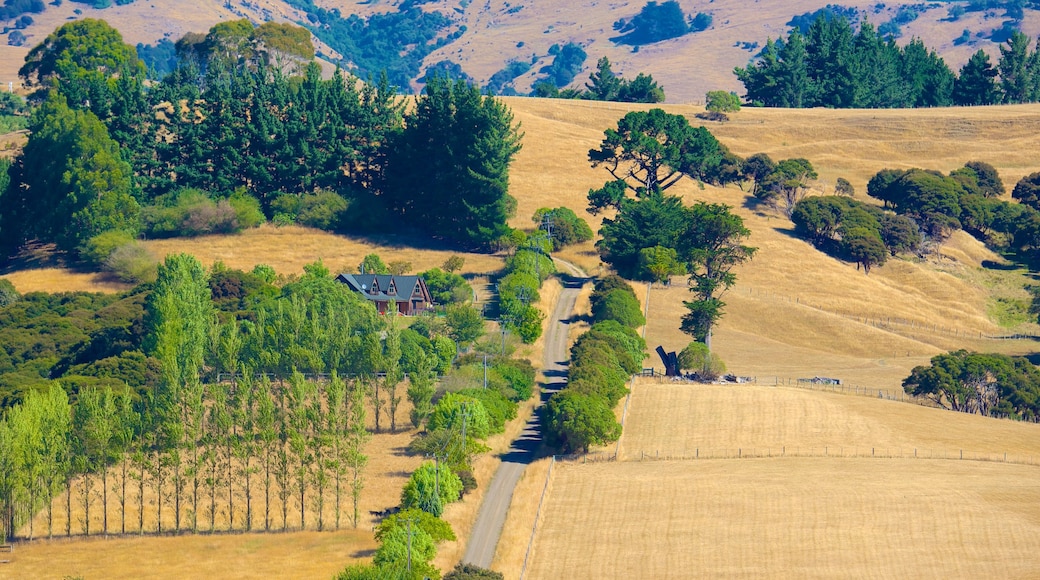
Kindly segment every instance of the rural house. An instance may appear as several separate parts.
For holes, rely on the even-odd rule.
[[[368,300],[374,302],[376,307],[380,314],[385,314],[390,301],[395,301],[398,312],[404,315],[415,315],[432,307],[432,298],[424,280],[420,276],[407,275],[350,274],[339,274],[336,280],[347,285],[354,291],[359,293]]]

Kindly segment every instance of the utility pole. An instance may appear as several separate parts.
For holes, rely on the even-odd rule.
[[[483,388],[487,390],[487,353],[484,353],[483,358]]]

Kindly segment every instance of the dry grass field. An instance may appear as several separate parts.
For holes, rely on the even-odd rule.
[[[1040,463],[1040,428],[1036,424],[991,419],[872,397],[813,391],[783,386],[659,384],[649,379],[640,379],[633,390],[619,456],[622,461],[640,459],[642,453],[651,456],[693,457],[699,448],[701,456],[727,454],[736,455],[739,448],[748,451],[811,449],[823,454],[826,446],[836,455],[844,448],[887,450],[896,455],[898,450],[918,450],[923,457],[926,450],[938,452],[965,452],[966,456],[1008,454],[1009,458]]]
[[[573,578],[810,577],[1031,577],[1039,522],[1040,429],[1036,425],[984,418],[873,398],[815,392],[780,387],[661,384],[643,380],[634,390],[618,463],[556,463],[534,545],[528,578],[555,578],[564,573]],[[1006,451],[1010,461],[1035,462],[1031,464],[911,458],[916,447],[922,457],[949,456],[1000,458]],[[774,458],[702,459],[707,455],[735,457],[740,449],[753,453],[772,448]],[[640,461],[642,450],[651,456],[695,457],[698,449],[701,460]],[[785,446],[789,455],[797,452],[815,457],[776,457]],[[858,446],[868,457],[852,458],[849,448]],[[542,491],[529,489],[528,503]],[[869,457],[872,446],[879,449],[878,458]],[[532,524],[533,511],[523,523]]]
[[[1035,578],[1035,556],[1040,525],[1040,495],[1036,467],[962,461],[920,460],[787,458],[557,465],[526,578],[534,580],[560,578],[838,578]]]
[[[945,350],[961,347],[1021,354],[1035,348],[1030,342],[979,340],[1006,333],[990,315],[997,294],[1007,294],[1022,303],[1028,299],[1021,286],[1031,281],[1022,273],[983,269],[983,262],[1001,259],[968,235],[958,234],[941,247],[941,256],[920,260],[896,259],[864,276],[852,265],[828,257],[791,235],[792,223],[773,210],[749,205],[747,194],[734,186],[722,189],[685,182],[670,190],[693,200],[730,204],[752,232],[749,244],[759,248],[753,261],[737,269],[738,285],[725,296],[727,312],[716,332],[714,346],[734,373],[755,376],[834,376],[851,382],[896,388],[912,367]],[[1020,106],[917,111],[743,110],[727,123],[708,127],[731,150],[745,156],[762,150],[775,158],[808,157],[820,170],[819,192],[829,194],[837,176],[849,179],[863,200],[868,179],[881,168],[918,166],[949,171],[975,158],[997,166],[1008,188],[1024,175],[1040,168],[1034,153],[1040,145],[1040,106]],[[610,103],[574,103],[533,99],[508,99],[528,136],[516,163],[512,179],[519,204],[518,216],[529,215],[538,207],[562,202],[581,214],[585,206],[585,192],[606,180],[606,171],[589,168],[585,155],[602,137],[602,133],[630,108]],[[651,348],[659,344],[678,351],[690,340],[677,329],[688,295],[683,278],[676,278],[671,288],[652,288],[647,338]],[[674,106],[667,110],[692,116],[699,108]],[[898,319],[908,324],[880,325],[882,319]],[[1016,330],[1035,334],[1036,325],[1023,325]],[[584,214],[596,229],[598,218]],[[647,364],[661,365],[654,355]]]

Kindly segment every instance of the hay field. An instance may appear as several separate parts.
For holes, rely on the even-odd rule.
[[[1037,467],[960,461],[922,460],[786,458],[556,465],[527,578],[718,578],[722,577],[823,578],[846,577],[1027,578],[1036,576],[1035,557],[1040,529],[1040,490]]]
[[[120,580],[171,578],[208,578],[235,579],[272,578],[299,579],[330,578],[357,558],[370,557],[377,546],[370,531],[342,531],[338,532],[301,532],[289,536],[278,534],[235,534],[231,535],[110,538],[95,537],[88,540],[53,540],[19,545],[10,557],[12,563],[0,565],[0,578],[20,579],[59,580],[68,577]]]
[[[634,388],[617,463],[557,462],[535,540],[528,578],[555,578],[564,572],[576,578],[807,577],[1030,577],[1040,524],[1040,427],[873,398],[778,387],[688,385],[640,380]],[[772,449],[772,457],[736,459],[739,448],[753,454]],[[697,457],[702,459],[641,461],[643,451],[647,457]],[[987,461],[930,458],[957,457],[963,448],[965,458],[986,457]],[[867,457],[852,457],[856,446]],[[1010,463],[1000,462],[1006,451]]]
[[[825,446],[838,455],[841,448],[871,449],[913,451],[958,452],[963,449],[966,456],[1008,454],[1010,458],[1026,461],[1031,457],[1040,465],[1040,427],[1035,424],[993,419],[877,398],[876,393],[872,397],[814,391],[782,386],[659,384],[649,379],[639,379],[633,391],[621,444],[620,460],[638,460],[641,454],[682,457],[694,455],[698,448],[703,456],[747,450],[816,449],[822,454]]]

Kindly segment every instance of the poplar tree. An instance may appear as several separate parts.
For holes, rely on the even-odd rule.
[[[45,396],[45,409],[41,440],[43,463],[45,497],[47,501],[48,538],[53,537],[53,502],[49,500],[53,494],[57,493],[69,475],[71,464],[71,425],[72,413],[67,394],[60,384],[52,382]]]
[[[333,370],[328,384],[326,388],[328,412],[328,424],[331,437],[330,462],[334,480],[335,529],[339,531],[341,523],[341,513],[342,481],[348,470],[346,457],[348,428],[350,424],[349,419],[349,401],[346,382]]]
[[[364,392],[356,383],[350,397],[349,422],[348,420],[344,460],[350,471],[350,485],[353,509],[352,526],[357,529],[360,517],[360,498],[364,485],[364,469],[369,458],[364,453],[365,445],[371,436],[367,431],[365,424],[366,414],[364,404]]]
[[[331,455],[335,436],[332,401],[329,389],[314,388],[308,406],[307,418],[309,423],[308,428],[310,432],[310,461],[308,467],[309,482],[314,494],[313,505],[318,518],[317,529],[322,532],[325,528],[324,512],[325,508],[325,495],[329,485],[329,473],[333,466],[334,459]]]
[[[388,410],[391,433],[396,432],[396,413],[402,398],[397,391],[403,378],[400,364],[402,355],[401,346],[400,331],[397,327],[396,318],[396,303],[392,300],[387,308],[390,313],[390,319],[385,338],[383,354],[384,381],[388,398]]]
[[[245,500],[245,531],[252,531],[253,505],[252,475],[258,471],[252,464],[252,460],[256,456],[258,443],[257,422],[257,411],[259,406],[257,385],[253,379],[252,372],[248,367],[242,366],[242,379],[237,386],[235,396],[235,423],[239,431],[234,441],[234,453],[237,467],[236,474],[243,479],[243,492]],[[229,488],[229,505],[233,496],[233,486]]]
[[[432,398],[435,392],[433,370],[436,363],[433,355],[425,352],[420,352],[415,368],[409,375],[409,386],[407,391],[408,397],[413,407],[410,416],[413,426],[419,428],[433,410]]]
[[[276,443],[278,439],[277,416],[277,410],[269,379],[265,376],[260,378],[256,399],[257,404],[256,429],[258,443],[262,459],[264,478],[264,496],[265,500],[264,515],[264,530],[269,532],[271,521],[270,509],[271,501],[271,486],[272,474],[276,452]]]
[[[126,534],[126,527],[127,482],[130,477],[128,466],[131,456],[138,451],[139,441],[137,435],[137,431],[140,426],[140,417],[133,407],[133,402],[128,389],[123,391],[117,396],[115,404],[116,413],[114,422],[113,451],[120,463],[119,482],[115,489],[120,506],[120,534]]]

